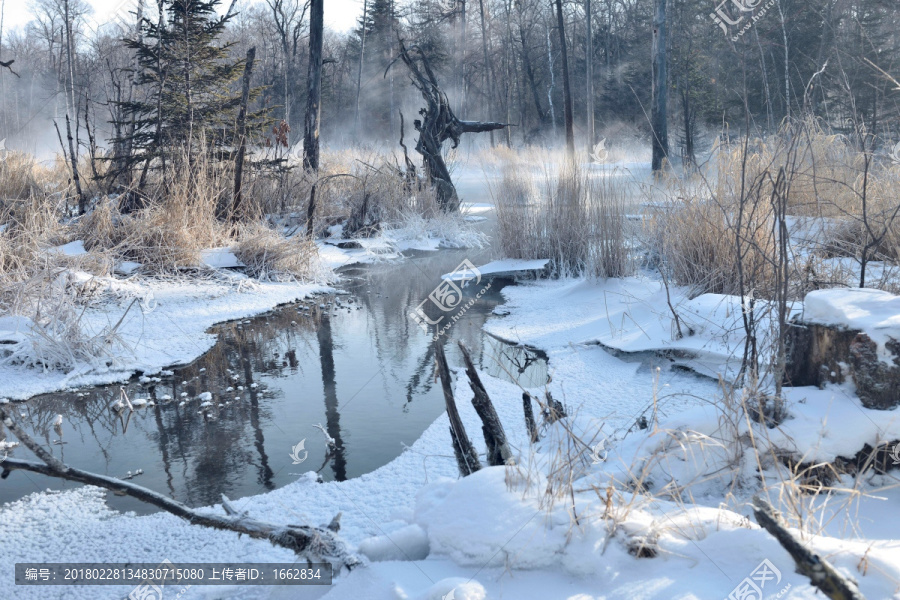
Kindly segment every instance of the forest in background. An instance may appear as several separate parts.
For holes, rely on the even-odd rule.
[[[771,135],[786,117],[812,114],[830,129],[861,141],[868,132],[887,142],[896,139],[897,93],[880,71],[897,72],[899,5],[886,0],[769,0],[735,0],[720,3],[674,0],[668,3],[667,78],[671,156],[678,157],[709,147],[714,133]],[[356,28],[346,33],[324,32],[321,119],[323,142],[333,148],[364,144],[394,149],[400,134],[400,110],[409,123],[418,109],[417,96],[402,68],[387,68],[397,56],[400,38],[423,49],[460,118],[511,123],[517,126],[492,135],[494,143],[556,145],[563,140],[565,103],[561,45],[555,3],[544,0],[366,0]],[[95,29],[90,26],[90,7],[82,0],[34,0],[34,20],[22,31],[5,32],[0,39],[0,59],[13,60],[18,79],[5,70],[0,80],[0,134],[11,148],[44,154],[58,150],[58,138],[46,120],[71,114],[79,154],[110,143],[134,76],[133,47],[137,14],[153,24],[169,2],[133,0],[122,5],[114,20]],[[602,138],[638,143],[650,140],[652,1],[581,0],[561,2],[576,135],[579,148],[587,149]],[[257,48],[252,83],[260,92],[252,104],[291,126],[286,139],[291,146],[301,139],[307,94],[309,7],[303,0],[268,0],[256,3],[217,4],[220,15],[230,10],[220,38],[230,60],[241,61],[250,47]]]

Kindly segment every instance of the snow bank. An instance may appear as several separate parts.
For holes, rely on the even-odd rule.
[[[206,331],[216,323],[262,313],[280,304],[296,300],[331,289],[324,285],[288,283],[259,283],[237,273],[229,274],[222,273],[217,279],[183,281],[133,280],[125,281],[104,277],[95,279],[112,300],[87,307],[78,325],[85,336],[94,337],[122,320],[116,332],[120,350],[110,364],[78,364],[69,372],[42,370],[7,364],[0,365],[0,398],[24,399],[34,395],[79,386],[105,384],[126,380],[135,372],[155,373],[171,365],[188,363],[201,355],[214,345],[217,336]],[[21,317],[3,317],[0,323],[1,336],[19,335],[26,324]]]
[[[539,271],[544,269],[550,261],[546,259],[524,260],[526,259],[504,259],[490,262],[477,268],[479,272],[482,276],[508,274],[533,271]],[[470,277],[466,273],[456,272],[441,275],[442,279],[449,280],[462,280]]]
[[[504,288],[503,293],[508,302],[497,312],[510,312],[508,316],[488,322],[485,330],[501,338],[546,349],[569,344],[599,343],[606,347],[625,352],[667,351],[675,361],[709,377],[732,377],[740,367],[744,342],[741,301],[738,297],[707,293],[690,300],[686,288],[670,288],[671,301],[681,320],[683,337],[679,339],[673,315],[668,306],[665,288],[659,280],[634,277],[598,281],[580,279],[544,281]],[[769,329],[766,302],[757,302],[760,335],[765,336]],[[798,312],[799,306],[791,310]]]

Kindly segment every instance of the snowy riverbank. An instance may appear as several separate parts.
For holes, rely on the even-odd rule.
[[[764,597],[816,598],[806,578],[794,573],[793,562],[775,540],[748,519],[747,499],[759,490],[759,465],[771,499],[801,502],[809,531],[808,543],[848,575],[855,577],[869,599],[894,595],[900,573],[900,526],[890,510],[900,499],[891,475],[870,476],[864,481],[839,480],[834,486],[862,492],[837,492],[820,512],[825,496],[796,496],[785,468],[748,446],[748,434],[761,432],[734,415],[715,381],[656,363],[614,357],[594,342],[603,341],[602,324],[619,339],[666,339],[665,305],[656,308],[657,334],[650,332],[636,310],[621,309],[611,329],[607,297],[628,288],[630,299],[658,294],[652,283],[631,280],[596,283],[577,280],[520,285],[503,290],[509,301],[487,325],[491,333],[540,347],[550,359],[551,394],[566,404],[571,419],[545,428],[541,441],[532,447],[525,431],[520,387],[483,374],[482,379],[503,422],[519,467],[490,467],[459,481],[444,413],[405,453],[380,469],[351,481],[318,484],[306,474],[279,490],[235,501],[239,509],[272,522],[327,523],[336,512],[343,511],[342,537],[372,561],[366,566],[340,578],[332,588],[194,587],[181,598],[282,598],[462,600],[471,599],[724,598],[766,560],[778,576],[766,582]],[[293,561],[293,555],[270,544],[191,526],[166,513],[140,517],[110,512],[98,490],[82,489],[61,493],[37,493],[0,509],[0,536],[18,543],[5,546],[0,598],[123,598],[128,588],[12,587],[12,564],[25,561],[250,562]],[[862,409],[848,384],[824,389],[791,389],[787,408],[793,417],[758,443],[759,448],[794,447],[811,458],[826,460],[875,439],[900,434],[895,414]],[[485,449],[467,381],[456,372],[455,391],[462,419],[479,453]],[[703,346],[727,347],[740,341],[708,334]],[[626,434],[641,413],[650,419],[650,428]],[[638,558],[645,546],[656,556]]]

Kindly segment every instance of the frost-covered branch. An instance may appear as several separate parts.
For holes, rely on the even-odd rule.
[[[4,409],[0,407],[0,416],[3,422],[18,439],[44,462],[7,458],[0,465],[3,479],[7,478],[12,470],[22,470],[99,487],[143,501],[194,524],[216,529],[232,531],[256,539],[266,539],[274,545],[292,550],[299,556],[313,562],[322,560],[330,562],[338,568],[345,567],[349,570],[361,564],[361,560],[349,552],[342,541],[336,534],[339,529],[340,513],[335,517],[329,525],[320,527],[305,525],[277,525],[257,520],[234,508],[226,496],[222,496],[225,515],[191,508],[175,500],[147,488],[116,478],[84,471],[64,464],[42,447],[26,432],[21,429]]]

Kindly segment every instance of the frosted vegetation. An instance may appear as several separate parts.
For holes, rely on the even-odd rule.
[[[244,7],[237,2],[138,1],[115,20],[91,28],[89,7],[78,0],[38,0],[33,22],[5,36],[0,18],[0,469],[3,477],[51,477],[77,483],[62,492],[37,491],[0,507],[0,598],[126,598],[132,586],[62,588],[14,584],[13,565],[18,562],[330,562],[336,583],[328,589],[195,585],[164,598],[490,599],[595,600],[600,598],[888,598],[900,595],[900,151],[894,65],[898,8],[869,2],[806,9],[786,1],[736,3],[748,28],[730,31],[722,4],[709,11],[694,2],[365,1],[355,29],[331,31],[323,25],[324,1],[269,0]],[[421,270],[419,257],[466,251],[487,259],[463,272],[428,272],[437,287],[409,306],[430,302],[443,312],[407,311],[405,289],[366,300],[391,313],[383,319],[405,355],[422,340],[418,326],[451,314],[443,303],[475,299],[498,281],[503,305],[489,306],[476,331],[545,356],[549,377],[527,385],[506,362],[491,372],[425,326],[428,342],[413,380],[441,391],[445,405],[419,438],[376,470],[345,481],[322,481],[308,464],[286,486],[214,505],[192,506],[141,485],[142,469],[118,478],[65,463],[61,413],[39,427],[29,422],[28,400],[35,395],[134,379],[149,390],[130,398],[123,387],[105,408],[124,423],[137,412],[177,406],[203,417],[204,434],[216,434],[215,414],[225,404],[218,391],[151,398],[150,388],[214,347],[213,326],[303,299],[280,328],[312,327],[336,311],[360,310],[359,303],[318,304],[316,293],[366,294],[362,264]],[[377,373],[356,393],[337,383],[330,328],[316,330],[323,386],[334,403],[319,430],[326,465],[343,443],[333,434],[336,420],[356,418],[351,409],[380,384]],[[108,507],[105,493],[131,496],[161,511],[142,517]],[[306,440],[276,451],[300,465],[308,455]]]

